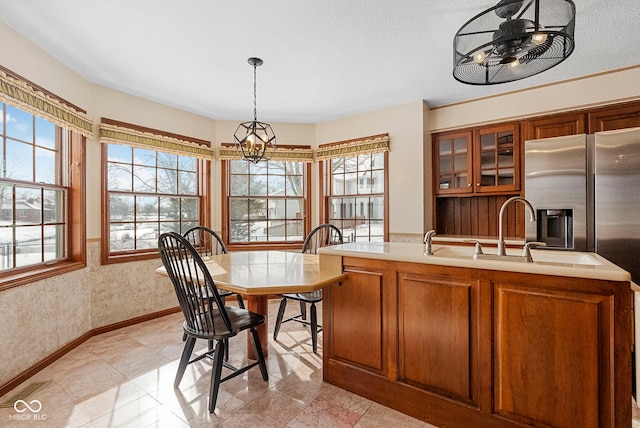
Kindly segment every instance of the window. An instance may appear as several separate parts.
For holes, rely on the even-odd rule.
[[[82,203],[82,189],[79,178],[82,174],[78,164],[74,162],[74,156],[85,147],[82,137],[33,114],[4,103],[0,103],[1,162],[0,183],[0,269],[2,283],[17,274],[24,280],[29,277],[24,274],[37,273],[43,269],[50,271],[64,262],[76,259],[84,264],[84,242],[70,241],[71,235],[83,235],[85,231],[69,231],[70,218],[76,218],[80,208],[70,209],[69,203],[71,199]],[[77,173],[75,180],[70,179],[69,166],[74,166]],[[83,221],[78,223],[79,227],[84,227]]]
[[[329,211],[329,222],[341,229],[345,242],[362,241],[383,241],[385,232],[385,153],[378,153],[374,154],[362,154],[329,160],[331,175],[331,194],[328,199]]]
[[[103,263],[112,263],[158,257],[157,245],[160,234],[170,231],[182,233],[197,225],[209,225],[208,190],[209,162],[191,155],[185,150],[169,150],[168,139],[157,131],[102,119],[100,140],[103,144],[104,185],[105,193],[103,200],[104,207],[103,236],[107,237],[103,243]],[[143,144],[138,144],[142,137],[146,138]],[[134,144],[124,144],[125,141],[134,141]],[[176,143],[176,138],[170,137],[171,142]],[[149,136],[151,130],[155,136]],[[154,145],[148,144],[153,139]]]
[[[303,161],[271,160],[254,164],[241,159],[225,161],[229,192],[226,196],[227,236],[229,244],[293,244],[297,248],[301,245],[309,229],[307,218],[308,206],[308,180],[310,164]]]
[[[322,159],[321,172],[323,179],[322,191],[323,221],[331,223],[341,229],[345,242],[366,241],[388,241],[388,205],[387,201],[388,185],[387,174],[389,138],[386,134],[351,141],[321,145],[317,153],[317,158]]]
[[[61,259],[66,256],[66,245],[65,241],[67,224],[65,215],[67,197],[66,178],[62,176],[60,165],[66,154],[67,141],[62,141],[62,134],[55,125],[38,117],[6,104],[0,104],[2,108],[2,175],[0,179],[0,196],[2,203],[0,215],[0,270],[7,270]]]

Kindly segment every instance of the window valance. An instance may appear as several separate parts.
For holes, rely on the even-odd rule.
[[[123,144],[139,148],[149,149],[208,160],[215,160],[215,150],[211,148],[211,144],[209,141],[168,133],[162,131],[146,128],[109,119],[102,118],[99,128],[99,143]]]
[[[361,154],[379,153],[389,151],[389,137],[387,133],[378,135],[336,143],[325,144],[320,146],[315,152],[315,160],[324,160],[356,155]]]
[[[93,137],[93,123],[83,110],[50,93],[37,85],[0,66],[0,101],[45,119],[59,126],[76,132],[88,138]]]
[[[313,162],[314,158],[312,149],[308,146],[281,146],[267,152],[267,159],[275,161],[285,161],[308,162]],[[234,145],[228,145],[224,144],[218,150],[218,159],[223,160],[233,160],[242,159],[242,154],[238,151]]]

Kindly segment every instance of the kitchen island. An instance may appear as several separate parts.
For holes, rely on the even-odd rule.
[[[325,288],[323,303],[324,336],[323,343],[323,380],[440,427],[579,427],[631,427],[632,296],[629,274],[596,254],[531,250],[534,262],[473,259],[473,247],[433,245],[433,255],[426,255],[422,244],[367,242],[344,244],[320,249],[320,263],[341,263],[346,277],[341,284]]]

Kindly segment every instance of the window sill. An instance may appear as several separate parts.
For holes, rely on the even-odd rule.
[[[147,252],[139,253],[135,253],[111,254],[101,260],[101,264],[104,265],[140,261],[158,259],[160,258],[159,250],[155,248],[155,250]]]
[[[6,290],[12,288],[64,274],[81,269],[86,267],[86,263],[74,261],[64,261],[49,265],[44,265],[28,268],[21,272],[10,272],[0,273],[0,291]]]

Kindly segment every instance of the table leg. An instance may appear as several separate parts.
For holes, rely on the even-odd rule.
[[[252,312],[262,314],[267,318],[264,324],[260,325],[256,329],[258,333],[262,348],[265,358],[268,354],[268,298],[265,294],[264,296],[247,296],[247,309]],[[248,334],[247,338],[248,358],[251,359],[256,359],[251,342],[250,336]]]

